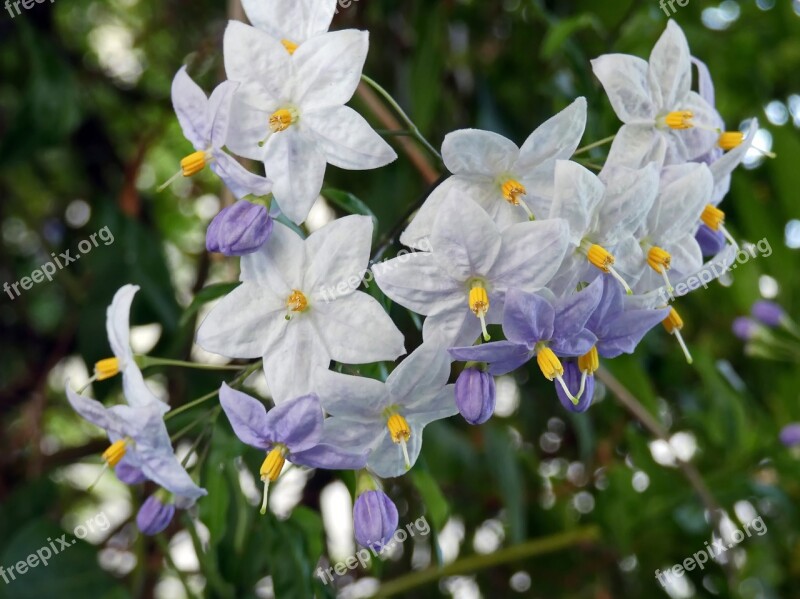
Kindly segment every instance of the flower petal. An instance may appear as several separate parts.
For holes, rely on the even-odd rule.
[[[649,75],[654,96],[658,107],[666,111],[686,109],[678,103],[685,98],[691,87],[691,58],[687,40],[682,30],[674,20],[669,20],[666,29],[654,46],[649,59]]]
[[[266,196],[272,191],[272,183],[269,179],[257,175],[249,171],[231,156],[223,151],[219,150],[213,153],[214,158],[209,167],[220,177],[236,198],[240,200],[248,195],[259,196]]]
[[[503,231],[500,257],[490,271],[488,275],[492,285],[499,288],[509,288],[516,287],[526,291],[537,291],[548,283],[559,269],[568,247],[568,229],[565,221],[561,219],[550,219],[541,221],[527,222],[514,225]]]
[[[654,161],[659,167],[665,163],[667,148],[666,136],[649,125],[623,125],[617,133],[610,149],[608,157],[605,163],[606,166],[623,166],[634,169],[640,169]]]
[[[387,428],[384,427],[382,436],[374,448],[368,459],[367,467],[381,478],[391,478],[403,475],[407,472],[403,452],[400,444],[393,442]],[[411,466],[415,463],[421,450],[422,442],[422,436],[424,425],[420,427],[413,422],[413,415],[407,418],[411,431],[411,436],[407,443],[407,450]]]
[[[466,293],[462,284],[452,278],[442,267],[432,254],[427,252],[416,252],[400,256],[373,266],[373,274],[376,282],[385,295],[401,305],[419,314],[427,315],[438,310],[443,305],[454,300],[466,302]]]
[[[204,150],[208,144],[210,135],[210,124],[207,119],[207,107],[209,103],[208,99],[202,90],[187,73],[186,66],[180,68],[172,81],[171,95],[173,107],[186,139],[191,142],[196,150]]]
[[[294,289],[300,289],[303,285],[302,274],[305,269],[305,252],[304,241],[295,231],[280,223],[275,223],[267,243],[258,251],[243,257],[241,261],[241,281],[254,283],[264,288],[278,299],[279,303],[283,303]]]
[[[651,163],[642,169],[636,170],[621,166],[604,168],[599,177],[606,185],[606,194],[601,204],[595,229],[602,234],[597,243],[610,247],[617,245],[625,236],[634,234],[640,227],[649,213],[658,194],[659,182],[659,168],[657,164]]]
[[[555,171],[556,191],[551,207],[549,219],[560,218],[565,220],[569,226],[569,238],[572,245],[578,246],[583,238],[590,229],[594,222],[597,210],[605,194],[605,187],[597,176],[584,167],[574,162],[560,159],[556,164]]]
[[[447,134],[442,145],[442,156],[446,167],[451,173],[472,176],[480,175],[491,178],[510,171],[519,157],[519,148],[511,141],[497,133],[475,129],[462,129]]]
[[[467,345],[473,343],[481,333],[480,320],[469,310],[467,293],[463,293],[460,297],[456,297],[440,303],[436,312],[427,316],[423,324],[423,336],[424,342],[446,348]],[[502,312],[502,299],[493,297],[490,301],[490,307],[486,317],[487,324],[497,323]]]
[[[224,34],[223,43],[223,54],[227,78],[236,82],[257,81],[273,98],[282,98],[285,94],[285,82],[289,80],[289,75],[292,71],[291,57],[279,40],[262,31],[238,21],[229,21]]]
[[[302,452],[312,448],[319,442],[322,435],[323,419],[323,413],[319,398],[314,393],[289,400],[271,409],[266,416],[266,429],[273,432],[275,441],[285,444],[291,453]]]
[[[268,122],[271,114],[278,109],[280,102],[266,91],[259,83],[248,81],[239,84],[233,95],[231,110],[231,116],[225,143],[229,150],[239,156],[261,161],[265,153],[264,144],[273,135],[269,127]]]
[[[423,343],[396,367],[386,380],[386,385],[391,396],[392,403],[404,405],[410,408],[427,403],[440,392],[447,383],[450,373],[450,366],[451,360],[445,348],[427,343]]]
[[[266,408],[261,402],[247,394],[234,389],[223,383],[219,391],[219,397],[220,403],[237,437],[244,443],[258,449],[267,450],[278,440],[276,429],[268,425]]]
[[[460,361],[468,361],[487,362],[490,366],[489,372],[494,375],[501,375],[512,371],[524,364],[530,359],[532,354],[527,345],[504,340],[496,342],[484,343],[468,347],[456,347],[448,350],[453,358]]]
[[[320,368],[328,368],[331,358],[315,327],[309,314],[301,313],[288,322],[284,321],[284,334],[268,347],[263,358],[265,376],[274,401],[278,404],[298,396],[313,393],[313,373]]]
[[[226,141],[230,119],[230,111],[234,93],[239,84],[232,81],[224,81],[215,88],[209,97],[206,118],[208,130],[208,137],[210,145],[215,148],[220,148],[224,146]]]
[[[337,0],[243,0],[242,4],[249,21],[256,27],[268,33],[280,41],[284,39],[296,44],[301,44],[311,37],[327,31],[330,25],[337,4]]]
[[[549,340],[553,335],[554,330],[555,310],[552,304],[542,296],[517,289],[512,289],[507,292],[503,322],[503,330],[507,339],[513,343],[525,345],[529,348],[540,341]]]
[[[359,452],[349,451],[334,444],[320,443],[309,449],[292,453],[289,459],[292,463],[313,468],[336,470],[357,470],[365,467],[368,457],[368,450],[363,450]]]
[[[647,122],[652,124],[656,116],[657,107],[651,95],[651,90],[648,75],[649,64],[641,58],[623,54],[606,54],[590,61],[594,73],[600,81],[607,94],[615,113],[623,123],[638,123]]]
[[[120,362],[122,368],[133,362],[134,358],[130,343],[130,310],[133,299],[140,286],[128,284],[121,287],[115,294],[106,312],[106,330],[111,348],[115,356]]]
[[[353,292],[358,288],[368,266],[373,232],[373,223],[370,217],[358,215],[352,215],[337,219],[311,234],[304,242],[307,267],[302,284],[304,289],[316,296],[320,295],[320,288],[325,289],[324,299],[329,296],[342,297]],[[347,282],[355,276],[359,282],[354,286]],[[344,292],[339,292],[336,287],[345,288],[339,283],[348,283]]]
[[[520,149],[519,157],[513,168],[515,173],[523,174],[535,169],[552,171],[556,160],[570,158],[577,148],[585,129],[587,107],[586,98],[579,97],[570,105],[546,121],[531,133]]]
[[[365,377],[348,375],[321,369],[315,373],[315,389],[326,412],[335,417],[344,417],[359,422],[370,423],[381,417],[382,412],[389,404],[388,391],[384,383]]]

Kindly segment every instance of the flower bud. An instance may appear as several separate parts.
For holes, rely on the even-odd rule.
[[[578,403],[574,404],[564,391],[560,384],[555,385],[556,392],[561,403],[567,410],[578,413],[584,412],[590,407],[592,400],[595,387],[594,375],[588,374],[586,377],[585,386],[582,394],[578,399]],[[582,378],[582,373],[576,361],[565,361],[563,364],[564,370],[563,379],[571,393],[576,397],[580,390]]]
[[[746,317],[738,317],[733,321],[732,328],[733,332],[737,337],[743,341],[749,341],[756,338],[762,327],[757,322],[750,318]]]
[[[396,506],[384,492],[376,490],[363,492],[356,500],[353,511],[355,537],[359,544],[368,548],[381,548],[389,542],[397,528],[399,518]]]
[[[209,251],[222,253],[231,256],[240,256],[254,252],[263,246],[272,231],[273,223],[265,206],[254,204],[246,200],[239,200],[233,204],[223,209],[212,221],[207,229],[206,246]]]
[[[140,469],[130,465],[123,461],[117,464],[115,471],[117,478],[122,482],[130,485],[143,483],[148,480],[144,474]]]
[[[777,303],[765,300],[761,300],[754,303],[751,309],[752,316],[762,324],[772,328],[780,326],[783,322],[786,316],[784,309]]]
[[[466,421],[473,425],[481,424],[487,421],[494,413],[496,402],[496,388],[493,376],[474,367],[470,367],[462,371],[455,384],[455,396],[457,408]]]
[[[695,238],[701,248],[703,256],[714,256],[724,249],[726,242],[724,235],[720,230],[716,231],[704,224],[701,224],[696,233]]]
[[[800,423],[795,423],[784,426],[779,435],[780,442],[787,447],[792,447],[800,445]]]
[[[145,500],[137,514],[136,520],[137,526],[142,533],[146,535],[155,535],[165,530],[171,521],[175,513],[175,505],[171,503],[163,503],[159,498],[157,493],[150,496]]]

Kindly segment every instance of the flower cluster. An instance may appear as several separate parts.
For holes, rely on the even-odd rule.
[[[579,145],[586,124],[587,102],[581,97],[536,129],[521,146],[495,133],[471,129],[450,132],[442,144],[442,161],[451,174],[433,190],[399,239],[417,251],[374,266],[374,278],[383,294],[404,308],[424,316],[423,342],[382,380],[342,373],[342,366],[395,361],[406,352],[403,336],[376,298],[352,287],[330,299],[324,291],[365,271],[370,261],[373,221],[366,216],[345,215],[306,237],[284,221],[302,225],[320,192],[327,164],[352,170],[377,168],[395,160],[395,153],[359,114],[346,106],[361,79],[369,35],[355,30],[328,32],[336,1],[252,0],[244,3],[253,26],[231,21],[223,37],[227,80],[207,98],[181,68],[175,78],[172,97],[183,131],[196,150],[181,162],[181,174],[188,177],[209,165],[240,200],[217,215],[207,231],[208,249],[241,257],[241,283],[213,307],[198,329],[196,341],[205,350],[231,359],[260,360],[275,407],[268,412],[262,402],[224,383],[219,392],[221,406],[241,441],[266,453],[259,475],[266,487],[279,476],[286,461],[313,468],[363,469],[354,513],[357,539],[365,545],[383,541],[397,527],[398,512],[373,476],[388,478],[403,475],[419,457],[425,425],[460,412],[472,425],[488,421],[495,409],[494,375],[509,373],[534,360],[566,408],[580,413],[590,407],[599,360],[633,352],[646,333],[660,322],[688,350],[681,336],[682,320],[675,309],[664,305],[665,289],[703,269],[704,255],[730,263],[737,248],[718,206],[727,191],[730,175],[752,143],[757,123],[746,133],[724,132],[706,67],[691,57],[683,31],[672,21],[647,60],[619,54],[602,56],[591,63],[623,125],[614,138],[605,165],[595,174],[581,163]],[[74,407],[86,418],[108,430],[113,443],[106,460],[112,466],[128,465],[163,487],[166,495],[145,503],[140,529],[150,532],[165,527],[172,515],[172,497],[193,500],[203,493],[174,459],[162,417],[165,406],[148,392],[126,342],[127,313],[111,308],[109,331],[117,362],[97,372],[124,371],[127,405],[107,409],[69,390]],[[249,172],[227,152],[263,163],[265,176]],[[454,361],[467,362],[454,384],[449,384]],[[699,73],[697,91],[692,91],[693,61]]]

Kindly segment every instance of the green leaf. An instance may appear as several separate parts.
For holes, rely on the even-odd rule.
[[[595,15],[585,13],[562,21],[550,27],[547,31],[541,47],[541,57],[545,59],[552,59],[558,51],[562,49],[567,39],[575,32],[583,29],[592,28],[598,31],[602,28]]]
[[[184,326],[200,309],[204,305],[216,299],[226,295],[239,286],[240,281],[229,283],[222,283],[210,285],[200,290],[186,309],[180,319],[179,326]]]
[[[378,219],[372,210],[360,199],[353,194],[345,191],[330,188],[322,189],[321,195],[326,199],[348,214],[355,214],[369,216],[373,221],[373,236],[377,232],[378,224]]]
[[[419,492],[428,511],[432,526],[437,530],[441,530],[447,520],[450,511],[449,506],[438,484],[431,474],[428,470],[417,467],[411,473],[411,478],[413,483]]]

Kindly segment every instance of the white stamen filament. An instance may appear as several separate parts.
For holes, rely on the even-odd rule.
[[[572,395],[565,382],[561,375],[556,375],[555,378],[560,384],[563,390],[568,397],[574,405],[578,405],[579,401],[576,397]]]
[[[82,394],[93,382],[97,380],[97,373],[90,378],[88,380],[76,393],[78,394]]]
[[[260,510],[260,514],[265,515],[267,510],[268,498],[269,483],[269,479],[265,477],[264,482],[264,486],[262,502]]]
[[[661,266],[660,271],[661,274],[665,282],[667,289],[667,290],[670,294],[674,289],[670,281],[667,273],[667,269],[663,266]]]
[[[685,342],[679,330],[675,329],[672,333],[676,338],[684,354],[688,364],[693,364],[693,359]]]
[[[584,371],[583,369],[581,379],[581,384],[578,392],[575,397],[579,400],[582,396],[585,390],[585,387],[588,373],[585,369]]]
[[[484,341],[490,341],[491,337],[488,332],[487,327],[485,320],[485,316],[480,314],[479,318],[481,325],[482,333]]]
[[[730,244],[738,250],[739,248],[739,244],[733,237],[723,224],[719,224],[719,230]]]
[[[615,279],[621,283],[625,290],[627,295],[632,295],[633,291],[632,290],[625,280],[611,265],[606,267],[609,274],[611,274]]]
[[[87,489],[87,493],[92,491],[109,468],[109,463],[105,462],[100,472],[96,478],[89,486]]]
[[[399,441],[403,453],[405,464],[406,470],[410,470],[411,466],[410,460],[407,447],[407,442],[402,437]]]

